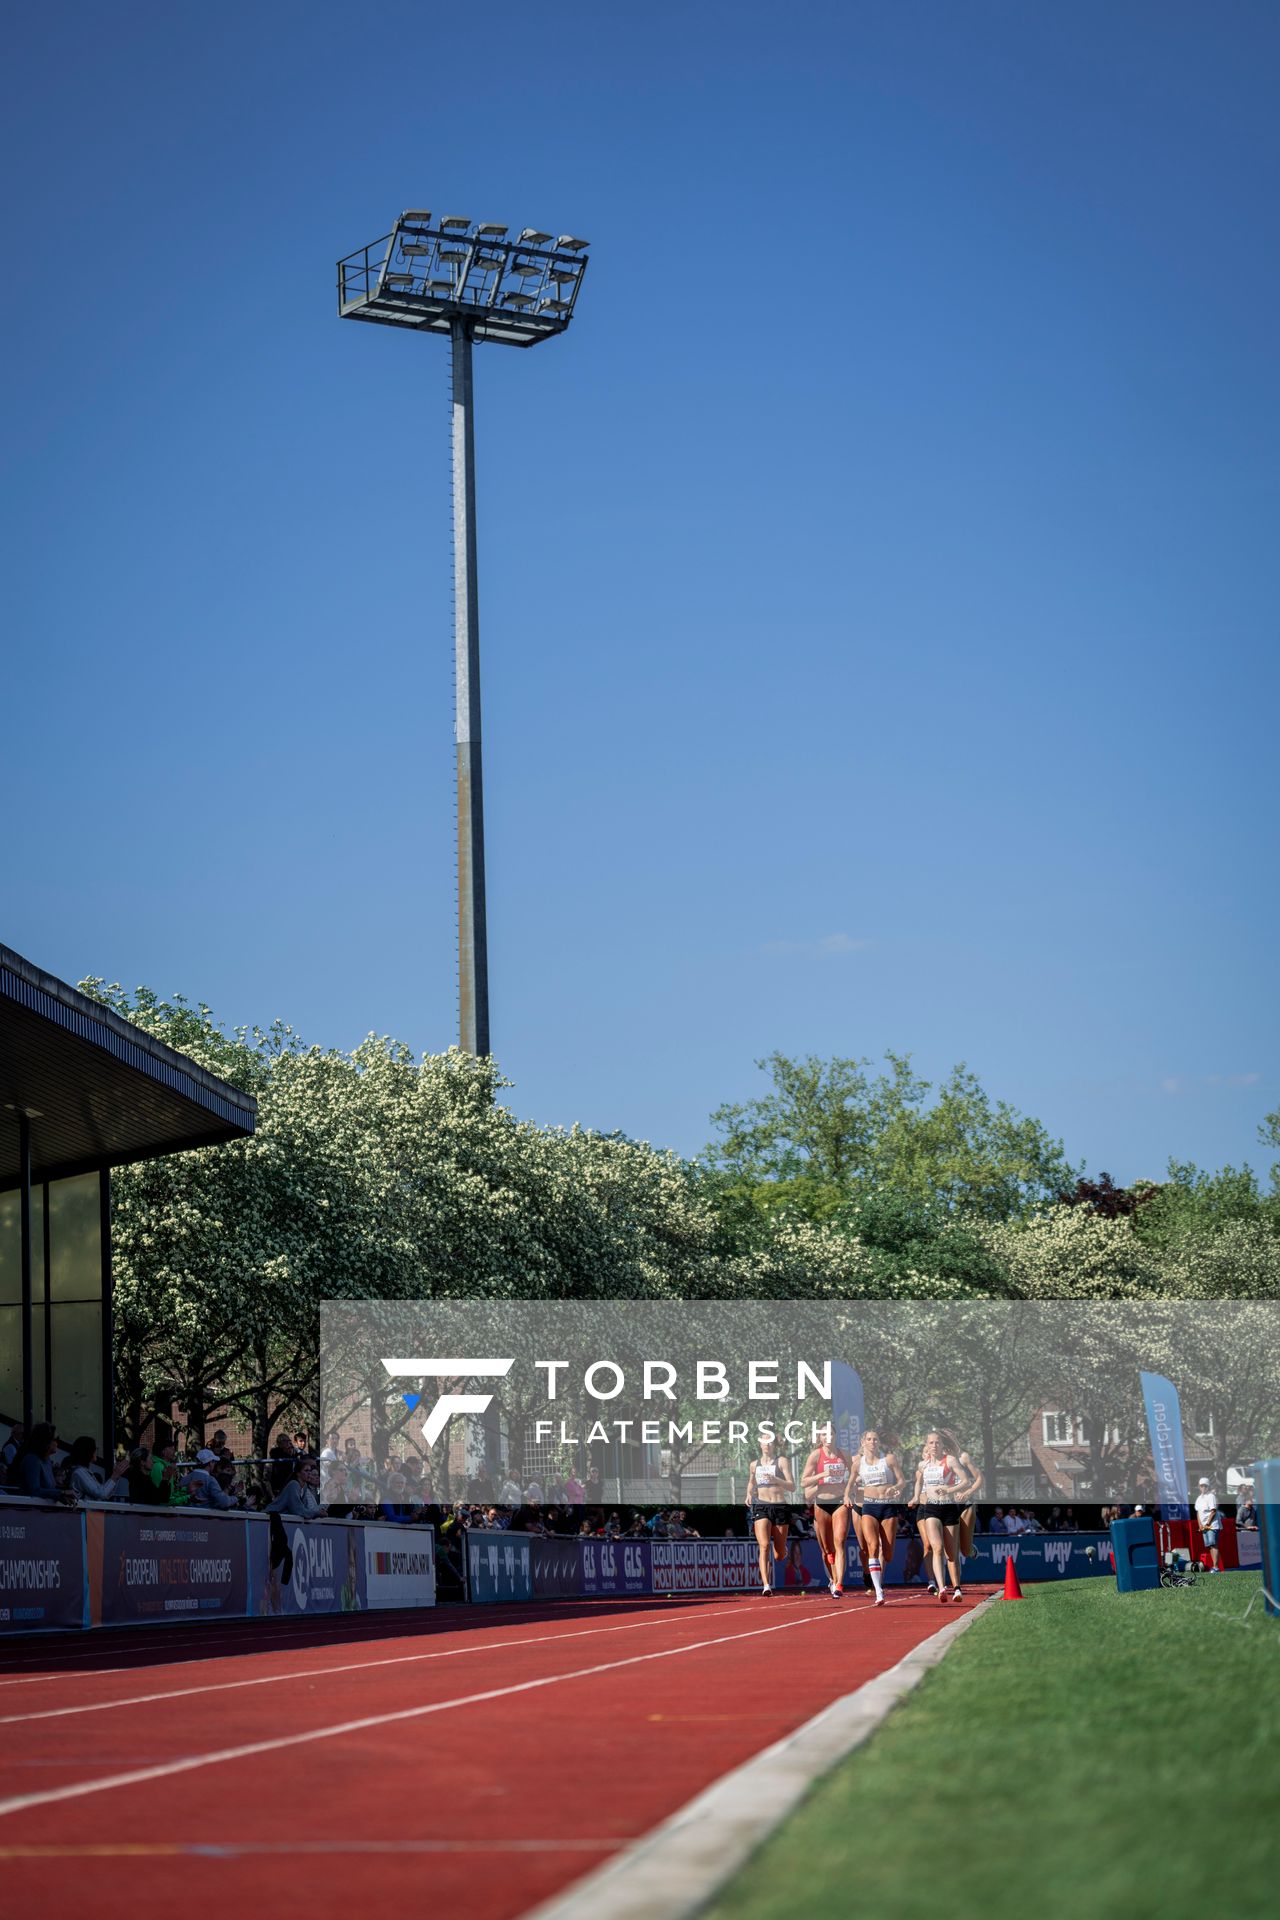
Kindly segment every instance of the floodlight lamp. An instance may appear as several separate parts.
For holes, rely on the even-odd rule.
[[[538,246],[549,245],[552,238],[551,234],[532,228],[525,228],[518,237],[519,243]]]
[[[472,225],[469,217],[455,216],[450,216],[442,219],[441,224],[442,229],[464,232]]]
[[[405,210],[401,216],[402,222],[411,222],[418,224],[430,225],[431,215],[430,210]]]
[[[476,232],[478,237],[489,239],[504,239],[509,230],[508,226],[493,222],[482,222],[477,225]]]
[[[568,235],[560,235],[556,241],[556,249],[568,250],[576,252],[584,251],[590,243],[583,239]]]

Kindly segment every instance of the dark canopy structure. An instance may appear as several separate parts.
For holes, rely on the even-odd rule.
[[[93,1434],[106,1447],[111,1439],[111,1341],[110,1170],[113,1166],[247,1137],[255,1129],[256,1101],[103,1006],[0,944],[0,1412],[18,1412],[28,1425],[39,1407],[66,1438],[73,1427]]]

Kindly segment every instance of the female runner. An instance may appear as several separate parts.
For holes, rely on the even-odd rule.
[[[858,1521],[858,1531],[866,1553],[867,1568],[875,1594],[875,1606],[884,1605],[883,1569],[892,1557],[899,1518],[899,1497],[905,1490],[905,1481],[894,1452],[882,1448],[878,1432],[872,1428],[863,1434],[859,1456],[853,1464],[854,1479],[862,1491],[862,1506]]]
[[[968,1452],[962,1450],[954,1435],[948,1429],[937,1429],[938,1437],[944,1448],[951,1453],[967,1476],[967,1484],[962,1487],[960,1497],[961,1511],[956,1533],[955,1598],[960,1598],[960,1583],[964,1559],[972,1554],[977,1521],[977,1497],[983,1485],[983,1473],[973,1462]]]
[[[829,1432],[807,1458],[802,1471],[801,1486],[803,1497],[813,1503],[814,1528],[828,1571],[828,1585],[833,1598],[843,1598],[847,1538],[850,1522],[850,1509],[846,1496],[850,1480],[850,1463],[843,1451],[829,1447]]]
[[[962,1510],[967,1501],[969,1477],[956,1452],[948,1448],[938,1430],[931,1430],[926,1436],[915,1478],[914,1492],[909,1505],[915,1508],[941,1602],[962,1600],[957,1559],[957,1540]],[[951,1571],[953,1592],[948,1597],[946,1575]]]
[[[761,1437],[759,1458],[752,1463],[748,1478],[746,1497],[752,1529],[757,1542],[763,1595],[768,1596],[773,1593],[770,1549],[773,1559],[780,1561],[786,1557],[789,1516],[787,1493],[795,1488],[788,1463],[778,1455],[776,1439]]]

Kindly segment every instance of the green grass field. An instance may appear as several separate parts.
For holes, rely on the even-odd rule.
[[[1280,1619],[1264,1616],[1257,1574],[1225,1574],[1188,1589],[1122,1596],[1103,1578],[1028,1587],[1024,1601],[990,1607],[867,1743],[831,1774],[707,1911],[716,1920],[796,1920],[796,1915],[872,1912],[889,1920],[1146,1920],[1223,1920],[1280,1913]]]

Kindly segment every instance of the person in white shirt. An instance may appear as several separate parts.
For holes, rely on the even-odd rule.
[[[1211,1557],[1211,1572],[1220,1572],[1219,1549],[1218,1543],[1221,1525],[1221,1517],[1216,1497],[1211,1488],[1211,1481],[1203,1475],[1199,1481],[1199,1492],[1195,1502],[1196,1516],[1204,1544]]]

